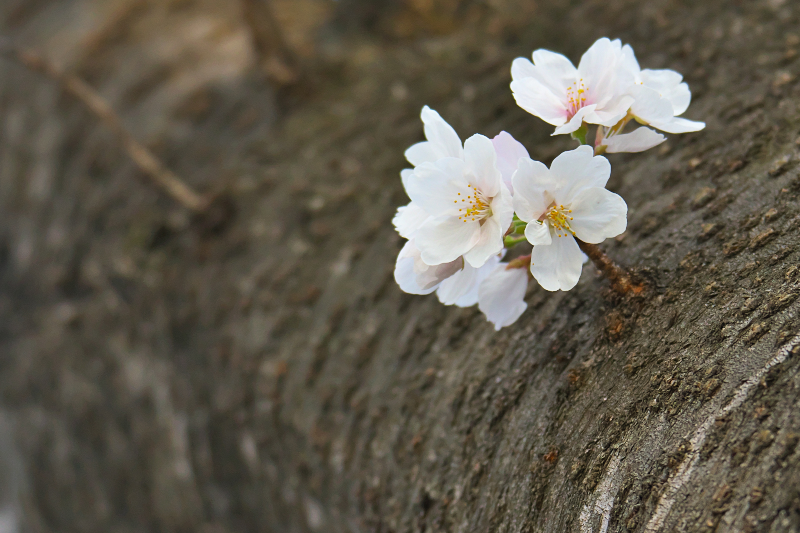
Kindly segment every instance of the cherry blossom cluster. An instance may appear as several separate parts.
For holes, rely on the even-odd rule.
[[[511,90],[520,108],[556,127],[553,135],[570,134],[581,146],[557,156],[549,167],[531,158],[525,147],[505,131],[490,139],[477,133],[463,142],[455,131],[436,111],[424,106],[421,114],[426,140],[410,147],[404,155],[412,167],[401,172],[402,183],[412,202],[399,208],[392,224],[407,241],[398,256],[394,277],[402,290],[415,295],[435,292],[442,304],[466,307],[477,305],[497,330],[514,323],[528,307],[524,300],[530,275],[547,291],[570,290],[577,284],[586,258],[580,246],[594,245],[625,232],[627,224],[627,205],[621,197],[605,188],[612,169],[603,153],[642,152],[667,140],[655,129],[674,134],[703,130],[705,124],[681,118],[691,100],[691,92],[679,73],[669,70],[641,70],[631,47],[602,37],[583,56],[577,68],[565,56],[546,50],[535,50],[532,60],[519,58],[513,61]],[[527,241],[532,247],[530,255],[514,256],[513,247]],[[633,120],[643,126],[625,133],[624,129]],[[589,127],[597,127],[592,143],[587,140]]]

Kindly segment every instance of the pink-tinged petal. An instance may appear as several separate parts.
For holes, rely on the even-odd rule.
[[[603,144],[606,148],[606,152],[611,153],[620,153],[624,152],[635,153],[642,152],[656,146],[666,141],[666,137],[646,127],[641,127],[630,133],[617,135],[605,140]]]
[[[472,190],[468,188],[464,176],[466,165],[463,160],[455,158],[443,158],[434,163],[424,163],[416,168],[405,180],[406,191],[410,199],[431,215],[436,217],[445,215],[458,216],[459,199],[463,199],[472,194]]]
[[[465,222],[453,217],[440,217],[426,222],[415,234],[415,242],[421,253],[422,260],[427,264],[434,265],[451,262],[463,255],[474,247],[481,239],[481,228],[480,223],[471,221]]]
[[[514,186],[513,207],[518,217],[525,222],[535,221],[545,212],[554,199],[548,191],[556,190],[557,184],[552,178],[549,170],[543,163],[529,159],[521,159],[519,163],[519,167],[513,176],[512,181]]]
[[[413,145],[405,151],[405,158],[415,167],[427,162],[434,162],[439,159],[438,154],[431,142],[424,141]]]
[[[528,281],[528,275],[525,269],[508,269],[506,264],[501,262],[481,284],[478,291],[478,302],[479,308],[486,316],[488,321],[492,323],[497,331],[516,322],[527,308],[524,298],[526,293]]]
[[[432,266],[427,265],[422,262],[419,251],[413,241],[408,241],[398,255],[394,275],[397,283],[403,291],[412,294],[429,294],[438,288],[442,282],[459,272],[463,264],[463,260],[459,259],[449,263]]]
[[[453,128],[435,111],[426,106],[422,110],[421,116],[424,126],[425,134],[427,139],[431,144],[439,158],[448,157],[463,158],[463,150],[461,140]]]
[[[556,129],[552,135],[570,134],[580,129],[584,121],[595,120],[594,115],[597,105],[595,104],[591,104],[579,109],[577,113],[566,123],[556,128]]]
[[[657,91],[642,85],[635,85],[629,89],[629,93],[635,100],[630,109],[631,114],[641,123],[646,124],[652,124],[665,123],[673,119],[674,115],[672,104],[666,98],[662,98]]]
[[[509,133],[503,131],[496,135],[492,140],[497,156],[497,166],[501,173],[504,182],[513,195],[513,189],[512,178],[518,167],[520,159],[528,159],[529,155],[524,146],[513,138]]]
[[[437,295],[441,303],[448,305],[455,305],[459,307],[470,307],[478,303],[478,291],[482,282],[497,266],[501,259],[500,255],[496,255],[489,258],[485,264],[481,267],[476,269],[468,264],[465,264],[462,270],[446,280],[442,283],[437,291]]]
[[[552,291],[562,290],[566,291],[572,289],[577,283],[580,277],[583,261],[583,255],[574,238],[570,235],[563,237],[554,238],[553,243],[548,246],[534,246],[531,256],[531,272],[534,277],[545,290]]]
[[[519,80],[512,81],[511,88],[514,98],[520,107],[531,114],[554,126],[562,126],[567,120],[567,109],[565,105],[565,95],[556,95],[532,77]]]
[[[490,198],[498,194],[502,180],[502,176],[497,167],[497,157],[492,141],[483,135],[476,134],[469,138],[465,143],[464,153],[468,171],[473,177],[476,183],[470,183],[470,185],[475,186],[481,191],[486,198]]]
[[[597,244],[608,238],[613,238],[625,231],[627,224],[627,206],[625,202],[620,196],[601,187],[584,189],[575,196],[570,206],[570,226],[578,238],[587,243]]]
[[[539,245],[547,246],[553,243],[552,242],[553,238],[548,224],[534,220],[528,223],[525,229],[525,235],[528,241],[534,246]]]
[[[398,208],[397,213],[393,219],[392,222],[397,232],[404,238],[411,239],[416,231],[428,220],[429,216],[421,207],[413,202]]]
[[[574,195],[581,189],[595,187],[605,187],[610,176],[611,168],[607,159],[601,156],[594,156],[594,151],[590,146],[584,145],[570,151],[565,152],[556,157],[551,165],[551,175],[561,187],[555,192],[554,197],[557,204],[569,205]]]
[[[668,133],[679,134],[699,131],[705,128],[705,122],[698,122],[676,117],[675,117],[670,120],[663,123],[653,123],[652,125],[657,128]]]
[[[485,264],[490,257],[499,253],[503,250],[504,243],[503,238],[505,232],[505,228],[501,228],[494,216],[486,219],[480,229],[480,235],[479,239],[471,249],[463,254],[465,261],[474,267],[479,268]]]

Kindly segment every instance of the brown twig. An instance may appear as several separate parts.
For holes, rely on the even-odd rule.
[[[290,85],[297,82],[300,77],[296,59],[287,44],[280,26],[274,15],[269,0],[241,0],[244,14],[244,18],[250,29],[254,44],[260,58],[261,66],[269,78],[279,85]]]
[[[0,54],[32,70],[40,73],[56,81],[68,92],[79,100],[117,135],[128,154],[138,167],[172,198],[191,211],[198,213],[205,211],[209,204],[208,200],[196,192],[182,181],[178,176],[168,169],[143,145],[134,138],[107,102],[93,89],[80,78],[64,72],[33,51],[19,47],[0,37]]]
[[[645,286],[641,283],[635,281],[627,271],[618,265],[605,254],[597,245],[586,243],[576,239],[580,248],[593,262],[603,275],[609,279],[613,289],[622,295],[637,295],[641,293],[645,290]]]

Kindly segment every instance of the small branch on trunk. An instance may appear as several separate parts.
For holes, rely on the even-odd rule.
[[[578,239],[576,239],[580,248],[592,261],[605,277],[609,279],[614,290],[623,296],[638,295],[642,293],[645,289],[645,285],[633,279],[627,271],[618,265],[605,254],[597,245],[586,243]]]
[[[108,127],[114,132],[135,164],[161,189],[186,208],[196,213],[203,213],[209,205],[209,200],[197,193],[166,167],[142,144],[134,138],[108,103],[93,89],[81,79],[73,75],[66,73],[33,51],[16,46],[4,38],[0,38],[0,55],[16,62],[33,71],[38,72],[59,83],[66,91],[79,100]]]

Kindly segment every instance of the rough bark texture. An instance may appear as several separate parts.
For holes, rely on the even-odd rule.
[[[160,0],[5,0],[0,7],[5,31],[86,78],[120,111],[128,126],[199,190],[227,187],[237,214],[233,220],[194,221],[150,186],[93,118],[49,82],[10,64],[0,65],[0,283],[0,499],[17,503],[26,531],[509,532],[800,531],[799,367],[800,93],[800,4],[792,0],[399,2],[382,14],[372,2],[272,3],[278,17],[295,15],[299,38],[285,32],[309,74],[304,87],[276,96],[262,77],[247,24],[235,2]],[[529,309],[517,324],[496,334],[476,309],[445,308],[432,297],[405,296],[394,284],[391,270],[401,243],[389,224],[395,208],[406,201],[398,176],[405,148],[422,137],[418,111],[425,102],[440,111],[463,136],[507,130],[527,145],[533,157],[547,161],[571,144],[549,137],[550,128],[517,108],[508,89],[510,61],[541,46],[576,56],[604,34],[632,43],[643,66],[684,72],[695,96],[688,118],[707,120],[708,128],[641,155],[613,156],[611,185],[630,205],[628,233],[602,246],[615,260],[636,270],[653,288],[646,298],[620,300],[588,264],[576,289],[564,294],[529,288]],[[316,56],[305,52],[303,35],[316,35]]]

